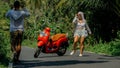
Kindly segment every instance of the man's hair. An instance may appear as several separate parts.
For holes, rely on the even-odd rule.
[[[19,1],[15,1],[14,3],[14,7],[17,8],[21,7],[20,6],[20,2]]]

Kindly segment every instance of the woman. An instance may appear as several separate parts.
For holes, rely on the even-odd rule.
[[[83,12],[78,12],[73,20],[73,22],[75,25],[74,38],[73,47],[73,51],[69,54],[72,55],[76,52],[76,48],[78,40],[80,39],[80,52],[79,56],[82,56],[83,55],[84,45],[84,41],[85,39],[88,35],[88,33],[91,34],[91,31],[88,25],[87,24],[85,18],[84,20],[84,16]]]

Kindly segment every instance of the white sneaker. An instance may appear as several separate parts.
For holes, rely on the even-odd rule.
[[[73,51],[69,54],[72,55],[76,52]]]
[[[79,54],[79,56],[84,56],[81,54]]]

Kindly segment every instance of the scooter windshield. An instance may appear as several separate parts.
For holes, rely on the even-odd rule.
[[[43,36],[48,36],[44,33],[46,32],[41,31],[43,32],[40,32],[40,36],[42,37]]]

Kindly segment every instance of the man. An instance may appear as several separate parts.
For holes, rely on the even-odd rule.
[[[30,14],[22,5],[22,8],[19,1],[15,1],[14,4],[13,9],[9,10],[6,14],[6,17],[10,19],[10,37],[11,45],[11,49],[14,55],[13,57],[13,61],[15,62],[19,61],[20,51],[21,53],[21,47],[22,39],[24,28],[24,18],[30,16]]]

